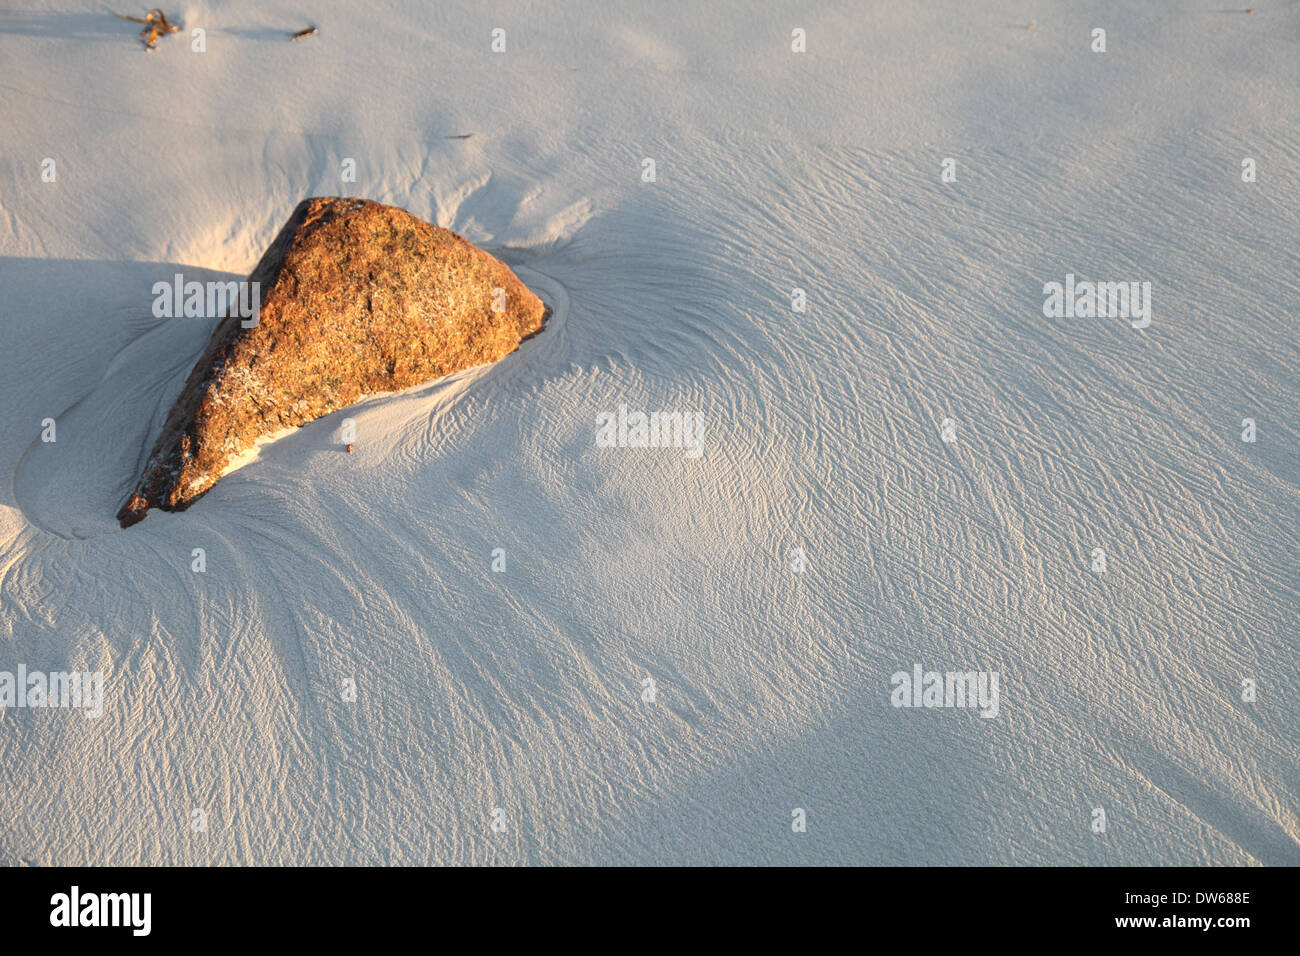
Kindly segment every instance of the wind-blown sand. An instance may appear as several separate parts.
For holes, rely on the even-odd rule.
[[[320,35],[289,44],[301,8],[277,3],[169,10],[185,27],[145,55],[130,23],[44,4],[0,16],[0,289],[0,668],[103,670],[104,716],[15,707],[0,715],[0,863],[1300,863],[1300,694],[1297,665],[1300,243],[1297,6],[1276,3],[1247,15],[1171,3],[895,4],[554,4],[317,4]],[[244,278],[298,199],[336,193],[396,204],[493,252],[556,312],[546,330],[504,361],[331,415],[269,445],[191,508],[120,531],[114,518],[214,322],[151,316],[154,281]],[[1000,714],[891,707],[890,675],[917,665],[1001,674]],[[1152,321],[1045,318],[1042,287],[1067,275],[1152,282]],[[619,407],[702,413],[704,451],[596,447],[596,418]],[[339,428],[356,420],[355,454],[341,454]],[[1090,52],[1089,30],[1107,28],[1108,53]],[[807,29],[808,53],[789,52],[794,27]],[[206,53],[190,52],[192,27],[206,27]],[[1244,417],[1258,422],[1258,442],[1239,441]],[[790,311],[793,287],[807,290],[807,313]],[[943,158],[957,159],[957,182],[940,182]],[[1106,549],[1107,573],[1090,572],[1093,548]],[[1258,182],[1241,181],[1242,158],[1257,160]],[[807,833],[791,832],[792,809],[807,810]],[[507,30],[507,53],[489,50],[496,26]]]

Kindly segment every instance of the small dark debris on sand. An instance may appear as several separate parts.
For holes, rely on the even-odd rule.
[[[154,51],[158,38],[178,31],[181,25],[170,23],[160,9],[151,9],[143,18],[114,13],[115,17],[146,25],[139,34],[144,44],[147,51]]]

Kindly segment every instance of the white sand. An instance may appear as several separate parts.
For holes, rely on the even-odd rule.
[[[1260,4],[1251,16],[1184,4],[1018,3],[564,3],[312,3],[320,35],[290,45],[304,7],[282,2],[168,8],[187,28],[143,54],[128,23],[35,0],[0,18],[0,472],[0,666],[104,671],[105,715],[11,708],[0,715],[0,863],[492,863],[546,862],[1269,864],[1300,862],[1300,690],[1297,686],[1300,232],[1296,4]],[[213,323],[150,316],[155,280],[242,278],[302,197],[358,195],[400,205],[495,251],[558,311],[552,328],[501,363],[332,415],[273,443],[184,514],[155,513],[125,532],[113,520]],[[890,707],[890,674],[913,667],[999,671],[1000,715]],[[1152,282],[1153,322],[1044,318],[1042,286],[1067,275]],[[596,448],[595,417],[618,408],[702,412],[705,450]],[[355,454],[336,444],[343,417],[358,420]],[[808,313],[790,312],[792,287],[807,289]],[[807,29],[808,53],[790,53],[792,28]],[[1088,50],[1095,26],[1107,28],[1107,54]],[[1106,548],[1108,572],[1089,572],[1092,548]],[[190,52],[192,26],[206,27],[207,52]],[[1257,419],[1259,441],[1240,442],[1242,418]],[[957,183],[939,182],[944,157],[957,159]],[[507,53],[489,52],[495,26],[507,29]],[[1257,160],[1258,182],[1241,182],[1241,158]],[[794,807],[808,810],[807,833],[790,831]],[[45,417],[57,418],[57,442],[39,441]],[[208,811],[207,833],[191,832],[192,809]],[[642,158],[656,159],[657,183],[641,182]],[[57,182],[41,182],[42,158],[57,160]],[[1242,678],[1259,682],[1255,703],[1240,700]],[[790,570],[793,548],[806,548],[808,571]]]

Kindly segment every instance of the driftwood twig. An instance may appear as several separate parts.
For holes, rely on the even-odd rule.
[[[147,13],[145,17],[141,18],[115,13],[116,17],[134,22],[146,24],[141,31],[140,36],[147,50],[154,51],[157,40],[162,36],[176,32],[180,29],[180,25],[169,22],[160,9],[155,8]]]

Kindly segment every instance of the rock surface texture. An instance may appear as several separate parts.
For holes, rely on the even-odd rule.
[[[320,418],[372,394],[395,391],[506,356],[544,325],[550,311],[505,265],[456,234],[427,223],[398,208],[358,199],[312,198],[300,203],[248,279],[260,284],[260,313],[255,326],[232,313],[220,322],[168,416],[134,492],[116,515],[124,528],[141,520],[149,509],[183,510],[211,487],[234,459],[264,437]]]

